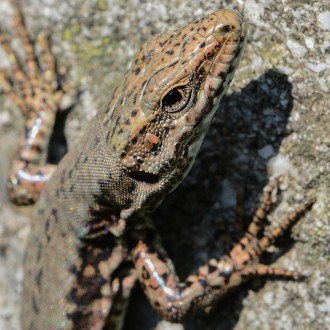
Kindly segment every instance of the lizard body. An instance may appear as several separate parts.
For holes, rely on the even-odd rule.
[[[229,84],[233,74],[227,74],[230,68],[234,70],[239,62],[236,53],[241,51],[245,34],[240,16],[230,11],[219,11],[172,33],[166,33],[148,40],[137,55],[137,59],[114,94],[112,100],[106,110],[99,113],[89,126],[78,146],[66,155],[46,186],[36,206],[35,223],[29,243],[25,279],[24,301],[33,303],[23,305],[23,315],[32,315],[31,320],[23,321],[36,329],[60,325],[65,328],[80,327],[76,324],[92,325],[105,319],[110,309],[112,292],[111,283],[111,273],[119,266],[112,261],[121,258],[112,256],[117,247],[125,255],[125,247],[113,236],[122,237],[126,226],[143,225],[142,216],[156,207],[169,191],[173,190],[181,181],[192,164],[210,120]],[[178,85],[173,93],[185,93],[185,100],[176,108],[171,109],[171,100],[167,100],[165,95]],[[36,317],[36,313],[46,314],[51,304],[52,313],[48,319]],[[94,268],[93,275],[87,278],[84,274],[86,267]],[[95,262],[90,260],[97,250],[100,254]],[[212,68],[218,72],[215,78],[210,73]],[[97,249],[94,244],[106,247]],[[104,268],[101,273],[99,269],[101,263]],[[109,296],[105,295],[101,291],[107,291]]]
[[[212,118],[233,77],[238,64],[246,36],[246,24],[242,15],[230,10],[219,10],[180,29],[152,37],[141,48],[132,66],[114,92],[108,106],[97,114],[87,128],[80,142],[64,157],[51,177],[53,169],[46,164],[38,168],[47,145],[39,141],[42,136],[48,137],[55,113],[60,110],[60,101],[66,91],[57,82],[54,61],[48,48],[44,43],[46,70],[38,72],[32,44],[26,32],[21,12],[18,7],[17,26],[27,54],[27,74],[13,60],[13,77],[25,100],[17,97],[4,69],[0,70],[2,87],[27,116],[26,132],[27,142],[23,143],[14,164],[8,185],[12,199],[26,203],[33,202],[40,191],[43,182],[49,180],[43,189],[35,208],[32,231],[29,240],[26,258],[22,310],[22,329],[99,329],[116,327],[109,316],[117,299],[126,298],[137,277],[154,307],[165,319],[179,322],[192,310],[207,307],[250,276],[273,274],[292,278],[296,273],[260,265],[249,265],[251,260],[258,257],[311,203],[302,204],[280,227],[260,239],[256,238],[266,213],[270,206],[270,194],[276,187],[276,179],[266,187],[262,204],[248,230],[248,234],[232,250],[229,255],[218,260],[212,259],[184,282],[179,283],[172,265],[161,245],[148,216],[183,179],[191,167]],[[15,54],[3,37],[0,42],[9,55]],[[26,200],[21,196],[21,184],[29,196]]]

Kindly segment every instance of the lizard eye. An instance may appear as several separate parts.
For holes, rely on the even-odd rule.
[[[171,90],[163,97],[162,101],[162,105],[168,107],[174,106],[182,100],[183,96],[183,91],[181,87],[179,88],[175,88]]]
[[[161,101],[161,105],[163,109],[169,112],[177,112],[183,109],[189,102],[191,97],[191,88],[188,88],[184,86],[177,86],[169,91],[162,99]]]

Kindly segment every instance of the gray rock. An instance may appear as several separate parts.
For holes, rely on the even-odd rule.
[[[216,116],[204,143],[198,161],[181,187],[169,197],[155,214],[156,224],[164,240],[165,247],[174,261],[179,275],[184,278],[209,258],[223,255],[235,237],[240,236],[256,206],[263,187],[267,181],[267,158],[259,154],[261,147],[271,146],[274,155],[278,154],[289,160],[289,174],[283,185],[282,199],[272,217],[272,222],[277,223],[307,194],[317,197],[314,206],[279,243],[273,254],[265,257],[262,261],[310,273],[305,281],[255,280],[244,285],[207,314],[196,315],[185,322],[184,329],[201,329],[328,329],[330,322],[329,306],[330,286],[329,270],[330,238],[329,208],[330,166],[329,148],[330,114],[329,96],[326,91],[330,83],[330,70],[324,69],[324,63],[329,63],[330,43],[328,2],[324,0],[308,2],[269,0],[229,1],[223,2],[223,7],[241,8],[250,22],[248,42],[241,63],[229,92]],[[52,31],[53,49],[63,71],[68,70],[67,79],[81,85],[82,96],[79,103],[67,118],[66,133],[69,147],[73,146],[82,133],[85,124],[98,108],[105,106],[116,83],[128,67],[141,42],[152,34],[181,26],[219,8],[219,1],[155,0],[140,1],[104,0],[86,1],[27,0],[22,3],[31,36],[43,29]],[[22,130],[23,117],[4,95],[0,94],[0,325],[0,329],[19,330],[19,296],[21,288],[23,255],[30,222],[22,210],[9,205],[5,190],[5,179]],[[130,305],[125,329],[154,329],[160,320],[147,302],[140,290],[136,289]],[[11,9],[6,0],[0,0],[0,21],[19,45],[10,26]],[[239,223],[235,219],[236,192],[245,191],[245,216]],[[221,203],[224,187],[220,182],[228,182],[232,202]],[[161,323],[158,328],[170,328],[169,324]],[[6,62],[0,55],[0,63]],[[197,244],[200,236],[203,244]]]

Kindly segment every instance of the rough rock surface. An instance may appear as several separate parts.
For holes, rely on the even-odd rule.
[[[223,255],[236,238],[241,235],[258,202],[262,189],[267,181],[267,168],[270,173],[286,173],[278,208],[272,212],[271,222],[280,221],[306,194],[317,197],[314,206],[272,250],[262,261],[291,269],[298,269],[310,275],[305,281],[257,280],[249,282],[217,305],[209,313],[192,317],[183,325],[173,325],[159,320],[138,288],[134,292],[129,308],[125,329],[296,329],[329,329],[330,319],[330,210],[330,97],[330,12],[326,1],[258,0],[220,2],[213,0],[204,1],[170,0],[91,0],[60,1],[52,0],[27,0],[22,3],[31,35],[36,35],[41,28],[51,31],[54,51],[63,70],[68,69],[67,78],[80,85],[81,95],[79,103],[67,117],[65,131],[69,148],[75,143],[83,131],[83,127],[99,107],[105,106],[117,81],[128,67],[141,42],[152,34],[183,25],[220,7],[241,8],[250,23],[248,43],[233,84],[214,120],[197,161],[187,179],[178,190],[169,197],[155,214],[155,221],[164,239],[164,244],[174,261],[179,275],[183,278],[209,258]],[[22,277],[22,262],[30,223],[24,209],[11,206],[6,196],[5,182],[11,159],[22,131],[23,119],[18,111],[0,91],[0,329],[19,330],[19,299]],[[7,0],[0,0],[0,22],[12,37],[17,50],[21,47],[10,28],[12,11]],[[245,201],[244,216],[239,221],[236,216],[237,196],[242,196]],[[7,64],[0,49],[0,64]]]

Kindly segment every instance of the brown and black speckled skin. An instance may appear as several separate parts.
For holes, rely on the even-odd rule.
[[[178,30],[153,37],[143,45],[132,66],[113,94],[108,107],[98,113],[85,132],[79,144],[66,155],[43,189],[35,208],[31,233],[27,249],[22,306],[22,329],[114,329],[120,327],[120,316],[113,308],[114,301],[119,300],[123,306],[137,277],[153,306],[163,317],[172,321],[180,321],[192,310],[207,307],[241,282],[251,276],[271,274],[292,277],[295,273],[260,265],[250,265],[251,261],[259,256],[310,204],[301,205],[283,224],[260,239],[256,238],[270,204],[270,193],[277,187],[277,181],[272,181],[266,188],[262,205],[256,214],[246,236],[232,250],[228,256],[218,260],[212,259],[184,282],[179,283],[174,270],[147,215],[161,203],[165,196],[181,182],[191,167],[212,117],[229,85],[239,61],[246,34],[245,22],[241,15],[230,10],[219,10]],[[46,70],[38,70],[32,44],[28,37],[21,12],[17,7],[16,25],[27,54],[27,73],[21,70],[17,62],[13,61],[13,86],[8,78],[11,74],[4,69],[0,70],[0,81],[6,93],[27,116],[26,142],[22,144],[8,185],[12,199],[26,203],[33,201],[40,190],[40,185],[50,176],[46,165],[38,169],[48,143],[41,142],[42,137],[49,137],[54,113],[60,110],[60,100],[66,91],[58,86],[53,57],[44,41]],[[0,33],[0,42],[10,57],[15,53]],[[21,184],[30,196],[24,200],[21,193]],[[21,91],[22,99],[13,91],[15,86]]]

